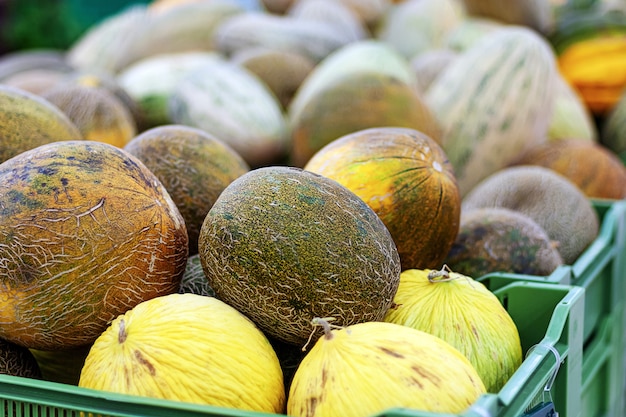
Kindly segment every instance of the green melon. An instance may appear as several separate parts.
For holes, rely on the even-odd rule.
[[[199,254],[203,268],[217,297],[233,306],[253,320],[267,334],[280,340],[302,346],[311,335],[311,320],[316,317],[333,317],[335,324],[342,326],[364,321],[380,320],[390,306],[399,282],[400,262],[398,251],[387,228],[371,208],[352,192],[332,179],[293,167],[270,166],[250,171],[231,183],[222,193],[206,216],[199,236]]]

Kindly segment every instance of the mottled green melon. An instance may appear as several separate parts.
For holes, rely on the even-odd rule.
[[[316,317],[333,317],[335,324],[343,326],[359,322],[380,320],[390,306],[399,282],[400,262],[398,251],[388,230],[374,211],[355,194],[333,180],[307,171],[292,167],[270,166],[250,171],[231,183],[222,193],[206,216],[199,236],[199,254],[203,268],[218,298],[233,306],[254,321],[268,335],[283,341],[303,346],[312,333],[311,320]]]
[[[557,248],[557,244],[550,239],[546,231],[527,215],[512,209],[488,207],[469,210],[462,214],[459,233],[444,262],[450,269],[468,276],[479,277],[488,273],[499,272],[505,272],[545,276],[553,272],[563,261]]]

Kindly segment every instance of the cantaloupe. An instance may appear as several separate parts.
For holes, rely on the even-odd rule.
[[[545,167],[534,165],[517,165],[502,169],[489,176],[479,183],[462,199],[462,212],[481,207],[501,207],[519,211],[530,217],[546,231],[550,239],[556,242],[560,254],[566,264],[572,264],[583,251],[597,237],[599,230],[599,218],[588,197],[570,180],[553,170]]]

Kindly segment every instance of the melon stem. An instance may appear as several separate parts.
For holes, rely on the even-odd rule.
[[[127,337],[127,333],[125,327],[125,323],[124,319],[121,319],[120,322],[118,336],[118,343],[122,344],[123,343],[124,343]]]

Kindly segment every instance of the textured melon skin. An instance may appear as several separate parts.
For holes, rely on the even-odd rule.
[[[274,166],[253,170],[235,180],[224,190],[207,215],[199,236],[199,253],[204,271],[217,297],[238,309],[253,320],[267,334],[280,340],[302,346],[312,333],[310,321],[315,317],[335,317],[337,325],[346,325],[369,320],[380,320],[390,306],[399,281],[400,267],[399,254],[389,232],[377,215],[357,196],[333,180],[298,168]]]
[[[78,140],[83,139],[79,130],[70,120],[68,116],[50,102],[32,93],[16,88],[0,84],[0,107],[2,111],[0,115],[0,163],[24,151],[52,142],[62,140]]]
[[[34,355],[26,348],[6,340],[0,339],[0,374],[3,374],[22,377],[38,379],[42,379],[42,372]]]
[[[479,277],[488,273],[499,272],[506,272],[544,276],[553,272],[563,261],[557,248],[556,243],[551,241],[545,230],[529,217],[517,211],[504,208],[487,207],[468,210],[461,218],[461,223],[458,235],[444,262],[452,270],[470,277]]]
[[[477,183],[507,165],[521,152],[536,144],[545,142],[551,119],[551,110],[554,105],[554,85],[556,74],[556,60],[547,41],[531,30],[521,27],[510,27],[495,31],[479,40],[451,63],[431,85],[425,96],[426,103],[437,117],[444,131],[441,144],[455,170],[462,196],[467,194]]]
[[[202,130],[182,125],[163,125],[145,131],[134,138],[124,146],[124,150],[132,154],[144,163],[148,169],[156,175],[167,190],[184,218],[189,238],[189,255],[197,254],[197,244],[199,232],[205,216],[223,189],[232,181],[250,169],[248,165],[238,153],[224,142]]]
[[[45,350],[64,349],[92,343],[113,319],[143,300],[177,291],[185,266],[188,250],[188,240],[184,220],[162,184],[139,160],[113,145],[89,141],[61,141],[35,148],[0,164],[0,311],[0,337],[30,348]]]
[[[414,268],[438,268],[458,233],[461,208],[461,199],[453,170],[444,152],[434,140],[422,133],[413,129],[387,127],[366,129],[341,137],[325,146],[309,160],[304,169],[323,175],[340,183],[356,194],[374,210],[389,230],[399,251],[403,270]]]

